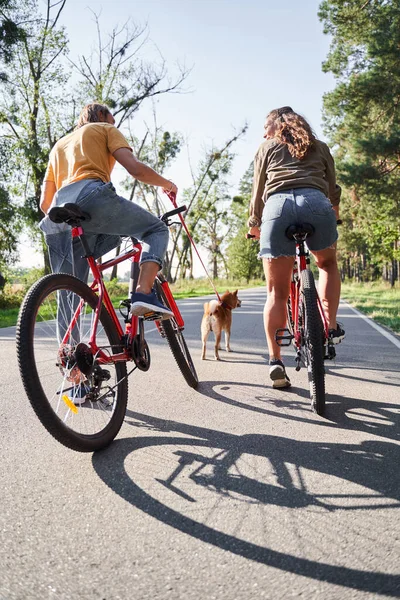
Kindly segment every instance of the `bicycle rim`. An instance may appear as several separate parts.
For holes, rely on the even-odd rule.
[[[308,269],[301,272],[302,290],[302,303],[304,315],[303,321],[304,325],[304,339],[305,361],[307,367],[310,390],[311,402],[312,409],[319,415],[323,416],[325,409],[325,379],[324,356],[324,340],[322,323],[318,307],[317,294],[314,278],[312,272]]]
[[[198,378],[193,361],[182,332],[177,324],[175,318],[160,321],[160,331],[162,335],[166,337],[171,350],[177,364],[185,380],[190,387],[196,389],[198,385]],[[161,284],[156,280],[155,285],[157,294],[159,298],[165,305],[169,307],[168,302],[163,292]]]
[[[78,451],[93,451],[107,446],[117,434],[121,426],[126,412],[127,392],[126,363],[99,365],[97,359],[91,353],[88,346],[93,324],[94,312],[98,299],[92,290],[80,280],[70,275],[54,274],[41,278],[29,291],[21,307],[17,327],[17,354],[21,378],[31,405],[44,426],[61,444]],[[97,344],[108,356],[121,350],[118,333],[107,311],[103,306],[97,328]],[[75,314],[76,323],[66,341],[61,342]],[[77,349],[79,343],[79,361]],[[78,367],[78,363],[85,373]]]

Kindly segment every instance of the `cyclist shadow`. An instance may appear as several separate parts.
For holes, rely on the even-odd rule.
[[[263,385],[258,384],[223,381],[203,381],[199,386],[198,391],[205,396],[237,408],[294,421],[308,423],[318,427],[329,427],[362,431],[390,439],[400,440],[400,410],[392,403],[374,400],[368,400],[349,397],[341,395],[327,394],[325,418],[318,417],[311,412],[309,392],[302,388],[293,387],[274,393]],[[249,394],[240,393],[240,399],[228,397],[227,392],[236,389],[251,389]]]
[[[361,570],[296,556],[242,539],[237,535],[222,531],[224,520],[217,519],[218,529],[206,523],[209,507],[204,498],[205,490],[224,498],[234,512],[241,501],[248,511],[251,505],[283,507],[287,510],[313,506],[322,512],[394,509],[400,507],[400,482],[398,466],[400,459],[400,447],[396,444],[379,441],[364,441],[359,444],[340,444],[320,442],[307,442],[271,435],[237,435],[145,415],[127,410],[127,423],[132,426],[151,430],[154,434],[118,440],[107,450],[94,454],[93,465],[98,475],[114,492],[141,511],[178,530],[207,543],[253,561],[299,575],[371,593],[389,594],[400,588],[400,577],[386,573]],[[334,486],[334,493],[316,493],[307,488],[307,479],[301,473],[310,471],[333,477],[356,486],[362,486],[364,493],[346,493],[345,484]],[[148,448],[158,448],[156,453],[146,454],[146,467],[145,488],[140,486],[128,473],[125,467],[127,456]],[[254,477],[242,473],[240,459],[245,455],[269,461],[272,476],[267,478],[254,469]],[[188,507],[197,502],[200,506],[194,520]],[[163,478],[159,477],[160,449],[163,449],[162,460]],[[174,501],[171,492],[177,497],[178,509],[173,507]],[[204,522],[200,521],[202,505],[204,513]],[[154,456],[154,466],[149,460],[149,456]],[[230,513],[224,504],[224,514]]]

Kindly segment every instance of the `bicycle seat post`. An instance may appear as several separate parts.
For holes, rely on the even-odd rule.
[[[131,258],[131,264],[129,284],[129,299],[136,290],[137,285],[139,276],[139,261],[141,256],[141,252],[139,252]]]
[[[71,232],[72,238],[76,238],[77,237],[79,238],[85,253],[83,257],[81,258],[87,258],[93,255],[86,240],[82,226],[78,225],[79,226],[73,226]]]

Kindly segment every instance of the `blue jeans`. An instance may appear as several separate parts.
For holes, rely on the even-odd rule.
[[[295,256],[295,241],[286,237],[285,231],[290,225],[308,223],[314,226],[315,230],[312,236],[307,237],[307,246],[312,251],[319,251],[331,247],[336,241],[338,237],[335,212],[329,199],[318,189],[310,188],[299,188],[275,193],[268,197],[263,211],[260,238],[260,249],[259,258],[273,259],[282,256]]]
[[[100,257],[119,245],[121,241],[121,236],[136,238],[142,242],[142,252],[141,263],[148,262],[157,262],[162,268],[162,263],[168,244],[169,235],[168,228],[160,219],[136,204],[117,195],[113,185],[96,179],[88,179],[71,184],[60,189],[55,196],[55,205],[59,206],[68,202],[76,203],[84,211],[90,214],[91,220],[82,224],[87,242],[95,258]],[[72,239],[70,226],[63,224],[55,224],[46,216],[40,224],[48,246],[52,271],[73,274],[85,282],[87,281],[89,268],[86,260],[82,258],[83,249],[78,238]]]

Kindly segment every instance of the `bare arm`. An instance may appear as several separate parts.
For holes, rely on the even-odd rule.
[[[160,175],[150,167],[141,162],[134,157],[130,149],[126,148],[120,148],[113,153],[114,158],[128,171],[128,173],[138,180],[146,184],[161,187],[166,190],[177,193],[177,187],[169,180]]]
[[[52,181],[44,181],[42,188],[40,203],[40,207],[43,213],[47,214],[48,211],[52,203],[54,196],[56,192],[56,184]]]
[[[255,227],[259,227],[261,224],[261,220],[264,207],[263,196],[267,177],[265,167],[265,152],[262,146],[260,147],[254,160],[254,170],[252,195],[249,207],[249,218],[247,223],[250,228]]]
[[[326,159],[326,178],[329,188],[328,195],[333,207],[338,207],[340,202],[341,192],[341,187],[336,183],[336,179],[335,166],[334,160],[327,145],[325,145]]]

